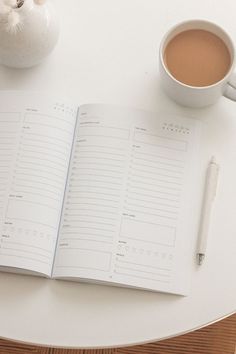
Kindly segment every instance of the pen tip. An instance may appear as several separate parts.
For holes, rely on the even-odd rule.
[[[201,253],[199,253],[198,256],[198,264],[201,265],[202,265],[203,261],[205,257],[205,255]]]

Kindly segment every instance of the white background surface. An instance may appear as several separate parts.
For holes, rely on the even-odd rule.
[[[183,108],[170,101],[160,89],[158,77],[158,48],[161,38],[170,26],[180,21],[193,18],[200,18],[213,21],[225,28],[236,43],[236,24],[235,19],[236,5],[234,0],[167,0],[163,1],[155,0],[57,0],[56,4],[61,20],[61,36],[57,47],[48,60],[36,68],[20,71],[0,67],[0,89],[33,89],[47,91],[71,98],[79,103],[112,103],[150,110],[181,114],[196,117],[205,122],[204,137],[204,162],[213,153],[221,164],[220,181],[212,219],[207,259],[204,265],[194,273],[192,280],[192,291],[190,296],[183,297],[126,289],[48,280],[14,275],[0,274],[0,336],[21,341],[46,345],[73,347],[88,347],[117,346],[159,339],[193,329],[232,313],[236,310],[236,122],[236,104],[222,97],[216,105],[205,109],[195,110]]]

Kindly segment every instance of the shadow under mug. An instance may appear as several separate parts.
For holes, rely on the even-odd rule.
[[[159,58],[160,77],[162,85],[168,96],[178,103],[185,106],[190,107],[198,108],[210,105],[214,103],[222,96],[224,96],[232,100],[236,101],[236,73],[233,73],[235,62],[235,47],[229,35],[219,26],[211,22],[203,20],[190,20],[188,21],[182,22],[171,28],[164,37],[160,45]],[[178,80],[173,76],[172,76],[167,67],[164,60],[164,55],[166,47],[170,40],[178,34],[184,31],[194,29],[199,29],[208,31],[214,34],[223,40],[229,51],[231,58],[231,65],[226,75],[219,81],[211,85],[199,87],[187,85]]]

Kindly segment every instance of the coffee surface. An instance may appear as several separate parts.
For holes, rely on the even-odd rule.
[[[231,64],[231,60],[229,50],[223,41],[218,36],[208,31],[195,29],[197,30],[187,30],[180,33],[173,38],[167,45],[164,55],[165,63],[170,73],[179,81],[191,86],[195,86],[199,87],[211,85],[221,80],[225,76],[229,69]]]

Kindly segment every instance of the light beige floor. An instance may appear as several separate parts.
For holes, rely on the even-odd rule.
[[[74,350],[62,349],[44,348],[22,345],[13,342],[5,341],[0,339],[0,354],[70,354],[236,354],[236,314],[212,325],[191,333],[171,339],[163,341],[140,346],[113,349],[95,350]]]

